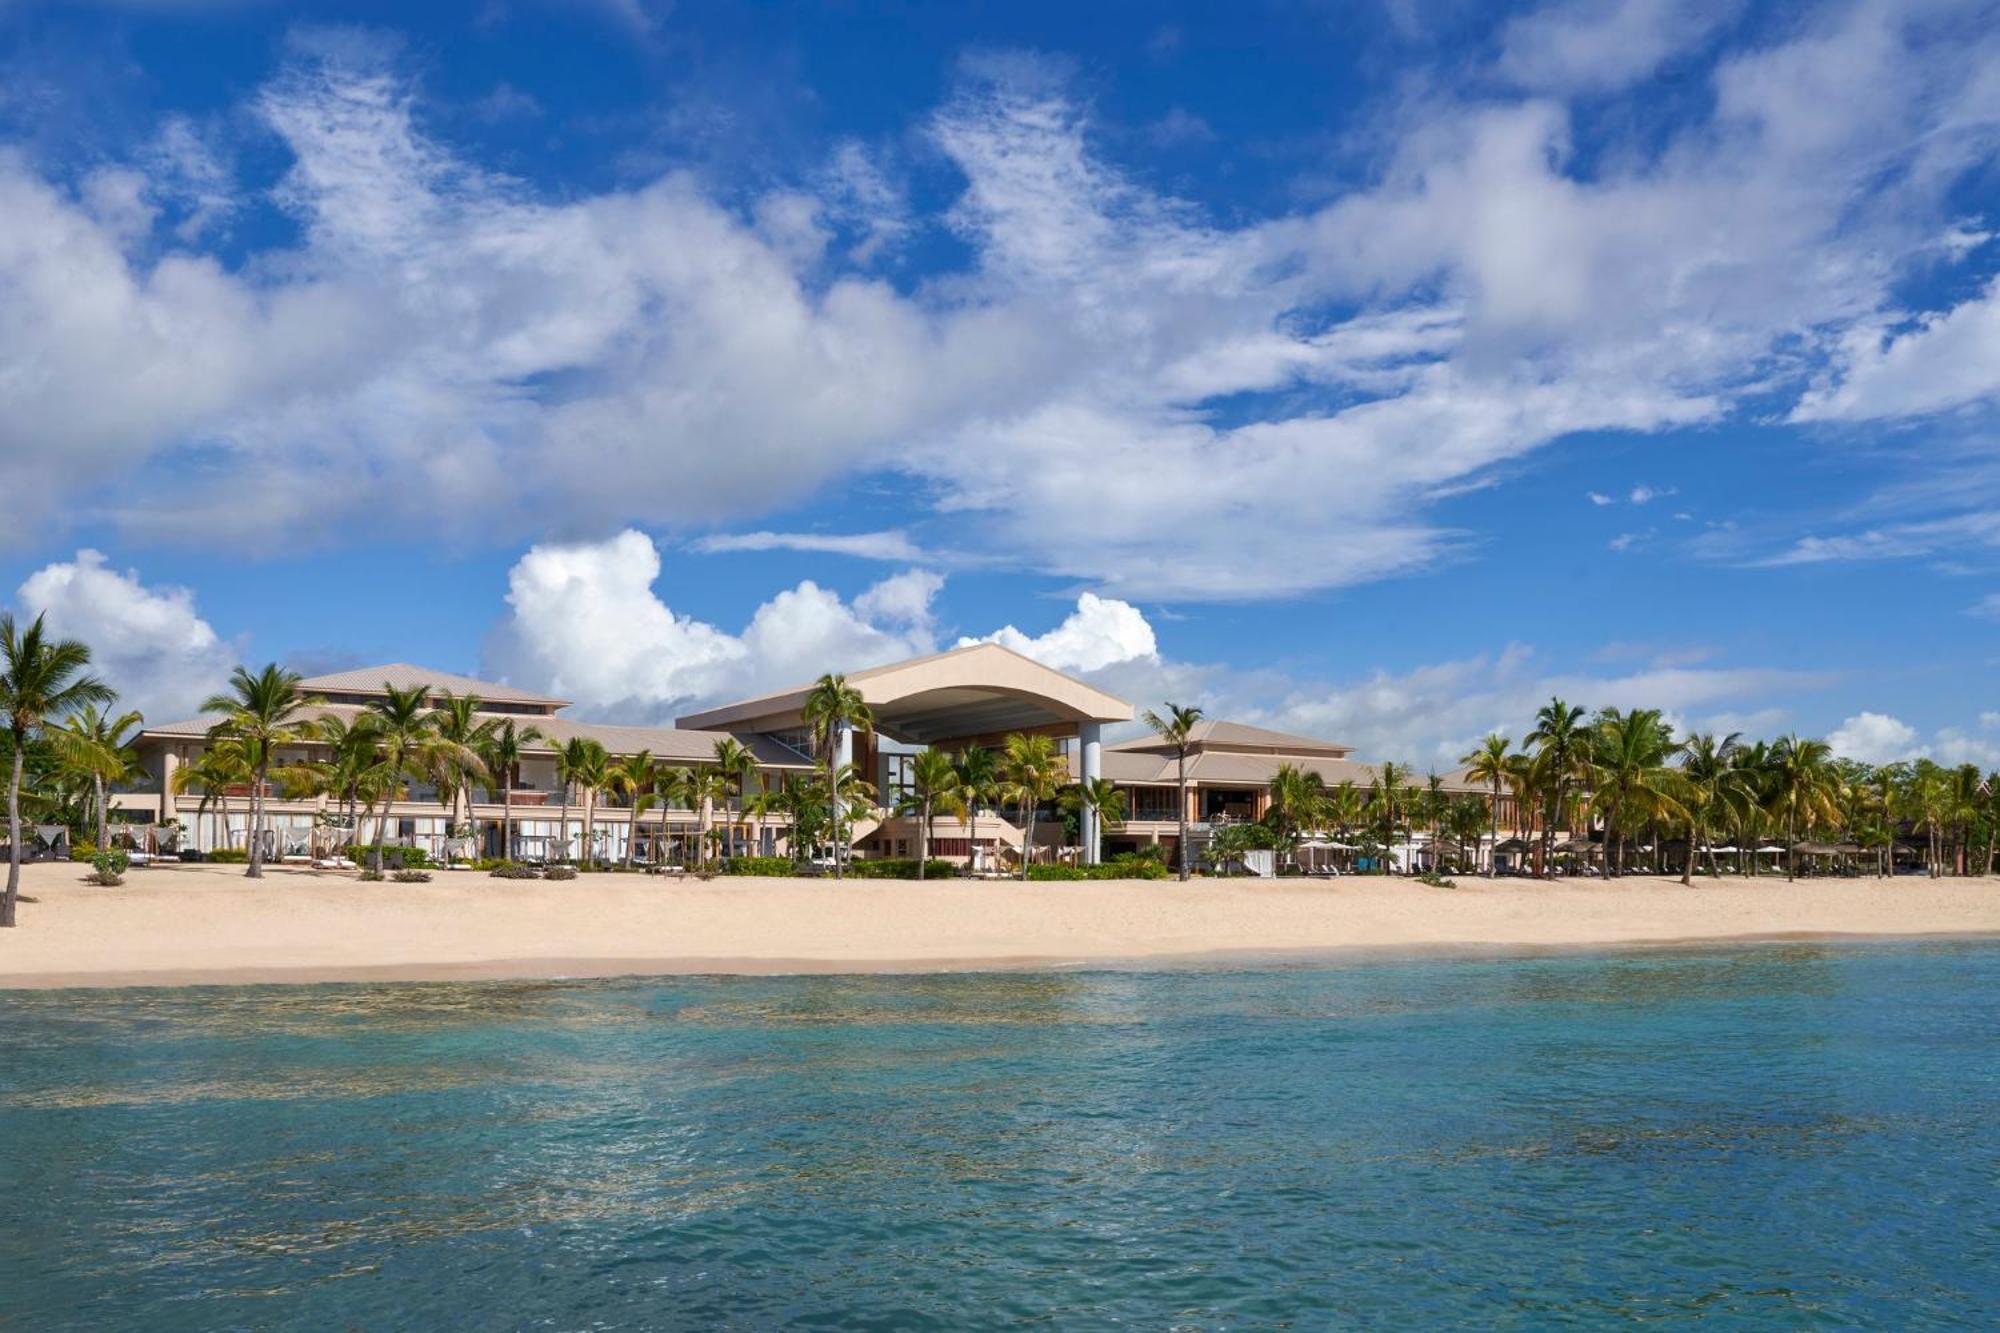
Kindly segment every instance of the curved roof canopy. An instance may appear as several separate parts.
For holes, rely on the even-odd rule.
[[[1134,710],[1124,701],[997,644],[980,643],[921,658],[848,673],[846,679],[870,705],[877,732],[900,741],[923,744],[1091,721],[1105,723],[1131,720]],[[813,686],[805,685],[678,718],[680,727],[771,732],[802,726],[801,711]]]

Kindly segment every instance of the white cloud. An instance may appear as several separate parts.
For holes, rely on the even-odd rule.
[[[1889,715],[1865,711],[1848,718],[1825,738],[1837,755],[1873,764],[1883,764],[1916,757],[1927,752],[1919,743],[1918,734],[1914,728]]]
[[[752,193],[673,172],[633,187],[547,199],[428,136],[400,56],[354,34],[308,34],[250,107],[291,155],[275,197],[298,225],[298,243],[223,262],[199,246],[244,191],[191,131],[71,186],[0,153],[0,363],[32,370],[0,379],[0,487],[77,493],[36,513],[210,545],[284,546],[420,531],[439,541],[533,540],[645,521],[679,533],[756,521],[855,474],[893,474],[918,505],[952,515],[955,545],[1129,598],[1277,597],[1406,571],[1464,543],[1428,519],[1431,504],[1555,438],[1579,431],[1651,431],[1726,417],[1746,395],[1791,394],[1831,352],[1850,361],[1840,385],[1866,385],[1869,372],[1844,339],[1902,327],[1894,293],[1912,258],[1955,264],[1975,251],[1939,247],[1957,182],[1994,153],[1991,26],[1946,4],[1920,15],[1868,1],[1803,17],[1785,40],[1721,60],[1701,118],[1575,150],[1569,108],[1545,96],[1464,102],[1415,92],[1393,109],[1377,172],[1314,211],[1224,224],[1107,161],[1090,110],[1046,64],[1021,56],[976,60],[925,130],[964,180],[947,208],[923,218],[865,145],[839,144],[820,171]],[[1656,0],[1599,17],[1567,4],[1509,29],[1503,66],[1534,88],[1599,90],[1638,78],[1699,37],[1706,12]],[[968,245],[965,268],[896,287],[873,276],[871,260],[914,230],[943,221]],[[1982,327],[1969,311],[1904,336],[1944,362],[1960,363]],[[1941,400],[1929,391],[1869,394],[1906,411]]]
[[[24,617],[46,614],[50,632],[87,643],[93,651],[92,670],[119,692],[119,709],[138,708],[154,723],[193,717],[201,700],[221,689],[239,659],[236,647],[222,640],[196,609],[193,593],[181,587],[146,587],[135,572],[110,569],[102,553],[84,548],[69,562],[52,563],[30,574],[17,591],[17,604]]]
[[[928,558],[900,529],[864,533],[834,534],[757,531],[714,535],[702,538],[691,544],[691,549],[703,553],[785,550],[838,554],[891,562],[919,561]]]
[[[1992,593],[1985,596],[1967,608],[1967,614],[1984,619],[2000,620],[2000,593]]]
[[[1891,329],[1892,316],[1859,324],[1842,335],[1830,381],[1806,394],[1793,411],[1793,420],[1862,420],[1920,415],[1947,410],[1992,397],[2000,384],[2000,282],[1998,278],[1976,297],[1945,311],[1921,316],[1909,329]]]
[[[630,529],[602,542],[538,545],[522,556],[509,574],[508,613],[489,640],[486,655],[489,670],[571,697],[586,715],[661,722],[697,702],[748,695],[798,682],[830,670],[847,670],[928,652],[934,647],[928,607],[944,580],[926,571],[908,571],[876,585],[850,604],[808,579],[759,605],[740,634],[674,612],[656,589],[663,569],[658,549],[647,535]]]
[[[1699,44],[1732,18],[1738,6],[1734,0],[1559,0],[1507,23],[1495,72],[1509,81],[1529,89],[1570,92],[1607,92],[1645,79],[1670,58]]]
[[[1726,723],[1775,718],[1765,699],[1790,698],[1828,683],[1823,674],[1770,668],[1651,666],[1622,674],[1600,675],[1549,670],[1525,645],[1512,645],[1502,653],[1420,666],[1402,673],[1379,671],[1362,680],[1344,684],[1251,677],[1242,685],[1223,677],[1214,701],[1223,715],[1336,740],[1355,746],[1358,758],[1391,759],[1445,771],[1485,735],[1496,731],[1519,740],[1532,725],[1534,713],[1554,695],[1590,710],[1608,706],[1659,708],[1684,726],[1728,730]],[[1752,711],[1732,713],[1722,706],[1747,703]]]
[[[1089,672],[1140,659],[1157,659],[1158,647],[1154,631],[1144,615],[1131,604],[1085,592],[1079,596],[1076,609],[1056,627],[1043,634],[1031,637],[1011,625],[984,637],[1060,671]],[[978,639],[961,639],[962,644],[982,641]]]
[[[1603,507],[1616,504],[1615,497],[1599,492],[1592,491],[1587,493],[1588,500],[1595,506]]]
[[[663,597],[661,553],[647,535],[629,529],[605,541],[538,545],[524,554],[509,572],[508,611],[486,644],[486,667],[509,681],[545,688],[577,702],[579,715],[660,722],[704,704],[739,698],[808,681],[828,671],[849,671],[935,651],[933,604],[946,580],[934,571],[913,568],[883,579],[848,601],[809,579],[762,602],[739,633],[674,612]],[[1034,640],[1009,627],[992,636],[1063,670],[1088,670],[1155,654],[1153,630],[1134,607],[1085,593],[1068,619]]]

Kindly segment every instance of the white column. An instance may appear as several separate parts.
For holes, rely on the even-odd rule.
[[[833,853],[838,863],[847,861],[852,843],[851,833],[840,805],[838,801],[830,812],[834,837]],[[853,764],[854,759],[854,732],[851,725],[842,722],[836,730],[834,759],[836,769]]]
[[[1101,725],[1093,720],[1079,723],[1078,735],[1080,751],[1080,778],[1086,785],[1101,777]],[[1102,857],[1102,831],[1100,814],[1093,808],[1086,807],[1083,812],[1081,834],[1084,859],[1088,864],[1098,864]]]

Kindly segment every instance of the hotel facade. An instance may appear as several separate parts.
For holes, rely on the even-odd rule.
[[[1105,732],[1132,732],[1133,705],[997,644],[980,644],[846,674],[873,713],[873,726],[836,735],[838,758],[855,766],[877,793],[875,808],[843,830],[856,857],[914,857],[920,842],[916,819],[895,813],[915,753],[924,748],[1000,747],[1013,734],[1048,735],[1066,757],[1073,778],[1110,780],[1126,795],[1124,817],[1100,827],[1087,810],[1073,829],[1052,811],[1037,820],[1032,859],[1092,862],[1154,844],[1175,855],[1183,812],[1195,853],[1223,825],[1265,817],[1273,774],[1285,763],[1316,772],[1332,787],[1348,781],[1365,790],[1376,773],[1342,745],[1226,721],[1203,720],[1190,737],[1184,812],[1175,750],[1151,733],[1109,743]],[[392,687],[478,697],[482,716],[539,732],[515,770],[459,799],[454,817],[434,787],[413,784],[352,829],[338,803],[325,796],[293,797],[274,783],[264,794],[267,855],[306,860],[357,837],[373,842],[378,818],[388,842],[441,853],[449,840],[460,855],[536,858],[582,854],[586,793],[566,792],[558,777],[557,752],[574,737],[595,739],[615,759],[645,752],[666,768],[714,766],[717,743],[733,738],[755,759],[750,791],[814,772],[817,763],[804,713],[809,684],[685,715],[672,727],[629,726],[572,720],[566,699],[402,663],[306,678],[300,691],[317,701],[308,713],[351,720]],[[250,837],[252,791],[241,784],[208,793],[178,778],[205,750],[217,716],[146,727],[135,742],[145,776],[116,797],[124,820],[152,822],[184,849],[244,848]],[[726,850],[740,854],[789,855],[785,821],[714,806],[707,810],[649,808],[638,821],[622,797],[595,792],[588,824],[597,857],[672,860],[692,856],[700,828],[719,829]],[[1009,807],[935,819],[931,855],[981,865],[1019,864],[1027,834]],[[324,757],[326,748],[308,740],[278,755],[279,765]],[[1456,772],[1444,778],[1450,791],[1488,796]],[[505,846],[510,801],[515,844]]]

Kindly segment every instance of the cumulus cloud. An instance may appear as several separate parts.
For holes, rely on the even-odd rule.
[[[674,612],[656,589],[664,568],[654,540],[632,529],[601,542],[538,545],[523,555],[509,573],[508,613],[487,643],[486,664],[506,679],[534,684],[575,700],[587,714],[626,720],[663,721],[696,702],[748,695],[834,670],[853,669],[932,650],[928,603],[943,581],[921,570],[899,575],[866,592],[854,606],[808,579],[761,604],[738,633]]]
[[[883,579],[848,601],[809,579],[760,603],[739,632],[672,611],[662,592],[663,560],[652,538],[630,529],[601,542],[536,545],[509,571],[508,611],[488,640],[486,668],[512,682],[542,687],[578,702],[580,715],[658,723],[700,706],[803,683],[829,671],[849,671],[932,652],[938,647],[932,604],[946,581],[936,572],[912,568]],[[1154,654],[1154,637],[1142,614],[1128,605],[1084,593],[1069,618],[1036,640],[1010,627],[995,635],[1063,670],[1096,668]]]
[[[102,553],[83,548],[72,561],[52,563],[30,574],[17,591],[16,604],[26,618],[45,613],[51,632],[87,643],[93,650],[93,670],[120,693],[119,709],[138,708],[152,721],[163,722],[193,716],[200,701],[220,689],[239,659],[236,647],[222,639],[197,610],[192,592],[178,587],[146,587],[136,572],[111,569]]]
[[[1084,592],[1079,596],[1076,609],[1057,626],[1039,636],[1029,636],[1010,624],[984,637],[1060,671],[1088,673],[1137,659],[1157,659],[1158,647],[1155,632],[1143,613],[1129,603]],[[982,641],[970,638],[960,640],[961,645]]]
[[[541,540],[644,520],[675,532],[754,522],[855,474],[891,474],[975,553],[1081,581],[1108,597],[1275,597],[1409,571],[1464,541],[1426,518],[1432,503],[1566,433],[1661,430],[1728,417],[1746,397],[1795,396],[1831,356],[1842,365],[1805,410],[1923,411],[1983,394],[1976,368],[1920,393],[1892,384],[1902,362],[1972,363],[1987,315],[1967,308],[1910,330],[1897,285],[1915,256],[1936,262],[1955,189],[2000,140],[1989,104],[1998,37],[1974,9],[1861,3],[1805,15],[1785,40],[1718,61],[1702,115],[1667,132],[1650,125],[1580,158],[1567,94],[1634,81],[1696,40],[1715,8],[1649,0],[1609,12],[1565,3],[1508,29],[1502,66],[1519,85],[1559,96],[1405,97],[1374,173],[1319,209],[1222,222],[1117,165],[1090,108],[1047,63],[1019,56],[975,60],[921,129],[960,177],[954,197],[926,218],[863,145],[840,144],[808,179],[747,191],[673,171],[628,188],[545,197],[427,134],[405,56],[353,33],[304,35],[248,107],[290,158],[276,194],[299,239],[226,264],[204,244],[243,188],[186,132],[73,183],[0,148],[0,362],[33,370],[0,379],[0,487],[91,485],[88,503],[40,509],[114,522],[135,536],[266,547],[419,530],[440,541]],[[910,230],[942,224],[966,243],[964,267],[898,287],[875,276],[872,262]]]
[[[1926,753],[1919,744],[1916,729],[1894,717],[1880,713],[1865,711],[1845,719],[1826,739],[1837,755],[1873,764],[1891,763]]]

